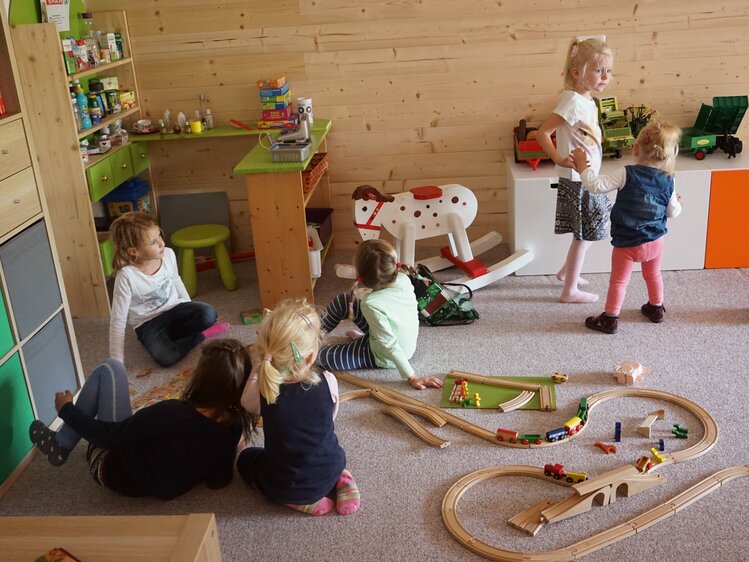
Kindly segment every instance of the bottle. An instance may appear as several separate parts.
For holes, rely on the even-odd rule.
[[[88,149],[89,143],[87,139],[82,139],[80,142],[79,148],[82,161],[83,164],[87,164],[89,162]]]
[[[78,132],[82,129],[82,125],[80,111],[77,104],[75,93],[71,93],[71,105],[74,117],[76,124],[76,128]]]
[[[205,94],[199,94],[199,111],[200,112],[196,111],[196,119],[200,120],[206,113],[206,98]]]
[[[94,126],[99,125],[104,116],[102,109],[97,98],[95,94],[90,92],[87,96],[87,100],[89,115]]]
[[[83,30],[85,43],[88,56],[88,60],[90,67],[95,68],[99,66],[100,62],[100,58],[99,43],[95,35],[93,27],[93,14],[90,12],[85,12],[81,14],[83,21]]]
[[[78,109],[81,119],[81,125],[82,129],[87,129],[92,127],[92,121],[90,118],[88,107],[88,99],[84,92],[79,80],[75,79],[73,83]]]
[[[214,120],[210,108],[207,108],[205,117],[206,123],[206,127],[209,131],[210,130],[214,128]]]

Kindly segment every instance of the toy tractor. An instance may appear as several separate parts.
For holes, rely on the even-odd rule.
[[[599,123],[602,133],[602,140],[603,156],[621,158],[622,156],[622,150],[632,146],[635,140],[628,120],[624,110],[619,110],[616,97],[607,97],[605,98],[593,98],[598,109],[599,119]]]
[[[747,108],[747,96],[724,96],[713,98],[713,106],[702,104],[695,123],[693,127],[682,129],[681,150],[693,151],[696,159],[701,160],[708,154],[714,152],[716,146],[728,154],[728,158],[734,157],[742,151],[743,145],[741,140],[733,136],[737,132]]]
[[[535,172],[540,161],[550,159],[538,142],[535,138],[535,133],[536,129],[527,127],[525,119],[520,119],[518,127],[514,127],[514,146],[515,162],[527,161]],[[552,136],[552,141],[556,147],[556,139]]]

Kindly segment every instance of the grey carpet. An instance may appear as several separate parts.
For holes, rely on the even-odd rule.
[[[445,328],[422,327],[413,364],[418,373],[443,375],[452,368],[487,375],[547,376],[556,371],[570,374],[569,382],[557,387],[557,412],[450,411],[493,430],[500,426],[536,434],[558,426],[575,414],[579,397],[618,387],[611,374],[617,362],[634,358],[653,370],[639,386],[672,392],[693,400],[713,414],[721,431],[717,445],[702,458],[664,468],[665,483],[638,495],[543,528],[537,538],[528,537],[507,525],[506,520],[541,499],[559,500],[569,492],[540,480],[516,477],[488,480],[466,492],[458,509],[464,525],[481,540],[503,548],[537,552],[564,546],[626,521],[671,498],[716,471],[749,462],[747,432],[747,371],[749,367],[749,269],[664,272],[668,313],[663,325],[650,324],[638,310],[647,299],[640,273],[634,273],[616,336],[592,332],[583,327],[584,316],[599,313],[603,304],[575,305],[558,303],[561,286],[552,276],[510,277],[475,293],[474,303],[482,316],[474,325]],[[0,502],[0,515],[153,514],[216,513],[224,560],[479,560],[450,536],[441,520],[441,501],[451,485],[468,472],[499,465],[561,463],[570,470],[596,474],[634,461],[663,437],[668,452],[684,448],[699,438],[698,421],[683,409],[647,398],[609,400],[594,410],[588,430],[575,441],[537,450],[517,450],[494,445],[447,426],[432,431],[452,443],[442,450],[426,446],[397,421],[380,413],[381,405],[370,398],[343,403],[336,425],[351,470],[360,485],[363,505],[356,515],[312,518],[270,503],[236,477],[228,488],[216,492],[200,487],[171,502],[124,499],[94,485],[85,471],[84,447],[79,447],[63,467],[55,469],[39,456]],[[734,481],[661,523],[588,556],[592,560],[732,561],[749,559],[749,534],[746,528],[749,479]],[[224,292],[215,270],[199,274],[199,300],[211,302],[232,325],[229,335],[252,342],[257,327],[240,325],[239,311],[258,306],[253,262],[235,264],[241,285],[235,293]],[[133,391],[137,395],[197,362],[197,350],[172,369],[158,369],[147,378],[135,379],[136,372],[152,363],[133,337],[128,338],[126,352]],[[84,367],[89,370],[107,351],[107,322],[76,321],[76,329]],[[380,370],[355,373],[434,405],[440,404],[438,391],[413,391],[392,371]],[[315,295],[320,304],[348,286],[334,277],[332,264],[350,261],[350,252],[338,252],[327,261]],[[655,423],[651,439],[637,436],[637,427],[649,412],[661,408],[666,408],[666,420]],[[622,421],[623,430],[618,455],[607,455],[592,445],[596,439],[612,444],[615,421]],[[691,429],[689,442],[675,440],[668,431],[676,421]],[[590,275],[591,289],[605,298],[608,275]]]

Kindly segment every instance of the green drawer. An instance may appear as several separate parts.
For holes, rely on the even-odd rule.
[[[137,175],[147,169],[150,165],[150,161],[147,143],[142,142],[138,143],[134,143],[129,146],[133,169],[133,175]]]
[[[90,196],[92,202],[98,201],[102,197],[114,189],[117,184],[114,179],[110,162],[110,158],[104,158],[86,170],[88,184]]]
[[[6,309],[4,300],[1,290],[0,292],[0,357],[4,356],[14,345],[14,340],[10,325],[8,313]]]
[[[34,419],[34,415],[29,396],[24,375],[17,352],[0,366],[0,386],[3,390],[0,394],[0,426],[3,430],[0,434],[0,482],[4,481],[23,459],[32,447],[28,434],[28,428]]]
[[[134,175],[132,161],[130,155],[130,151],[128,148],[124,148],[112,154],[108,159],[111,163],[111,167],[114,178],[115,186],[119,185]]]

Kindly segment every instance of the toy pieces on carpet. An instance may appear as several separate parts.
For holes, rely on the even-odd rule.
[[[147,367],[138,372],[138,373],[135,378],[143,378],[149,376],[154,370],[155,369],[151,367]]]
[[[137,398],[132,401],[132,408],[135,410],[152,405],[160,401],[171,399],[179,399],[191,375],[192,367],[182,371],[165,384],[153,388],[147,391]]]
[[[486,377],[451,371],[446,377],[441,399],[440,408],[470,408],[499,409],[504,412],[513,409],[534,409],[546,411],[556,409],[555,384],[550,377]],[[485,382],[471,381],[471,377],[485,379]],[[542,389],[544,394],[544,405],[540,394]],[[525,383],[519,389],[515,383]],[[501,386],[502,382],[508,382],[508,387]]]
[[[250,325],[262,322],[263,316],[263,309],[252,309],[250,310],[241,312],[241,317],[243,325]]]

